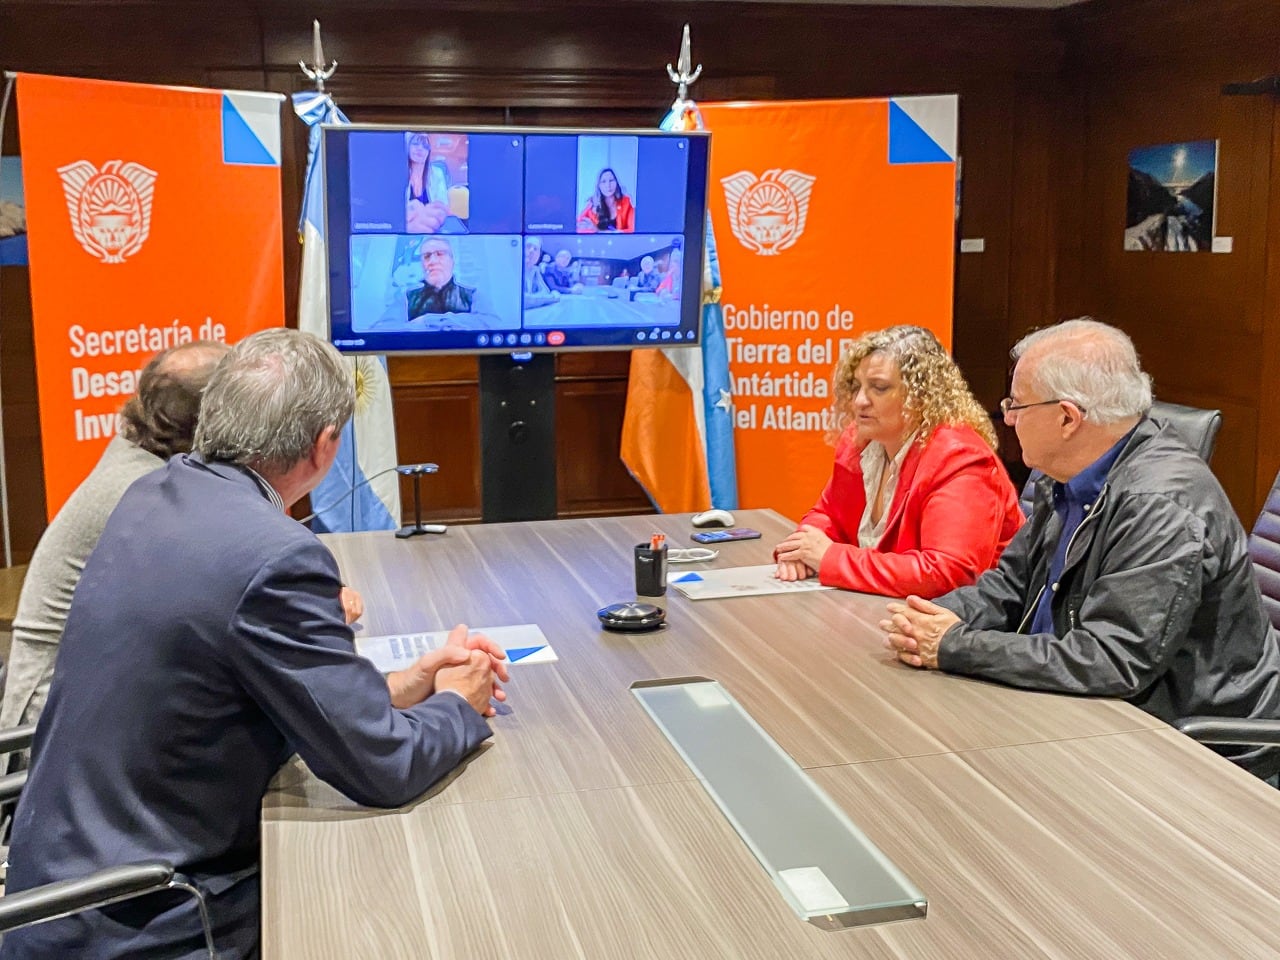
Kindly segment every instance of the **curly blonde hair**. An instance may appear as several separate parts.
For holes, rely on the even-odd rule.
[[[921,327],[909,325],[898,325],[867,333],[857,339],[842,354],[833,373],[834,410],[837,426],[834,432],[837,438],[852,422],[852,402],[857,390],[856,372],[862,361],[871,354],[883,354],[896,362],[906,393],[904,407],[909,421],[919,428],[918,442],[925,442],[936,428],[943,425],[966,425],[972,428],[994,449],[996,445],[996,436],[990,417],[973,396],[960,370],[933,333]]]

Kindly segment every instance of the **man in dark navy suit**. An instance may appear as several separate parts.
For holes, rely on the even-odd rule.
[[[193,453],[177,456],[127,490],[88,561],[70,609],[50,697],[36,734],[31,774],[16,813],[8,877],[10,892],[132,861],[164,858],[206,890],[219,954],[226,959],[258,955],[260,803],[270,780],[291,753],[299,753],[313,772],[358,802],[383,808],[405,804],[424,792],[491,734],[485,719],[507,673],[498,648],[458,627],[446,647],[385,678],[355,653],[341,604],[339,572],[328,548],[284,512],[327,473],[355,400],[350,378],[334,348],[298,331],[277,329],[250,336],[223,358],[205,390]],[[196,903],[183,895],[158,894],[9,933],[0,947],[0,958],[199,957],[204,945]]]

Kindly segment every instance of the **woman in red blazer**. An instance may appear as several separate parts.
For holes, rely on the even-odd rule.
[[[612,168],[605,166],[598,175],[596,187],[579,217],[577,226],[578,232],[599,232],[612,231],[629,233],[634,232],[635,207]]]
[[[861,336],[841,357],[834,374],[835,405],[840,425],[832,476],[817,503],[775,551],[780,580],[797,580],[816,575],[823,584],[869,593],[932,598],[971,582],[994,564],[1023,521],[1015,490],[994,451],[995,435],[990,418],[973,397],[958,368],[932,332],[916,326],[897,326]]]

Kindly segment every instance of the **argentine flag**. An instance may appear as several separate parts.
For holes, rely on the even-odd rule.
[[[660,512],[696,512],[712,507],[730,510],[738,507],[732,400],[723,316],[720,304],[721,281],[710,215],[708,210],[702,285],[702,335],[699,347],[640,349],[632,351],[620,454],[625,465]],[[678,99],[660,126],[666,130],[690,130],[704,127],[695,102]]]
[[[357,388],[355,414],[342,433],[341,444],[332,469],[311,495],[312,508],[320,511],[311,524],[317,532],[340,532],[399,528],[401,515],[398,476],[393,470],[366,483],[367,479],[397,465],[393,412],[385,357],[362,356],[345,359]],[[344,123],[348,121],[328,94],[312,91],[293,94],[294,111],[310,129],[308,162],[299,232],[303,246],[298,328],[328,341],[329,322],[326,277],[327,268],[323,222],[324,179],[319,150],[320,123]]]

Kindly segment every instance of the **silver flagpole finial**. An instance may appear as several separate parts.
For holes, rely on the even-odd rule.
[[[313,63],[309,66],[301,59],[298,64],[302,72],[308,79],[313,80],[318,92],[324,92],[326,82],[334,73],[338,65],[336,59],[327,65],[322,48],[320,25],[319,20],[313,20]]]
[[[681,101],[687,99],[688,88],[700,75],[703,66],[699,64],[696,68],[692,68],[691,46],[689,25],[686,23],[683,28],[681,45],[675,68],[668,62],[667,69],[671,81],[677,85],[677,99]]]

